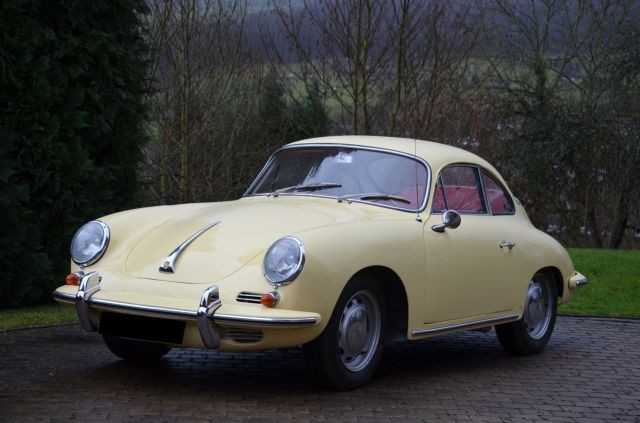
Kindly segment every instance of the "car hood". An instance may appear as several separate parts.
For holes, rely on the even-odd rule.
[[[143,235],[131,250],[126,260],[126,272],[133,276],[143,278],[188,283],[206,283],[221,279],[231,274],[265,251],[273,242],[281,237],[318,227],[345,223],[358,219],[367,218],[367,211],[354,205],[337,204],[336,200],[281,196],[277,198],[252,197],[230,202],[214,203],[171,217]],[[159,270],[166,258],[179,246],[199,231],[216,222],[220,222],[203,232],[188,245],[175,261],[174,273],[166,273]]]

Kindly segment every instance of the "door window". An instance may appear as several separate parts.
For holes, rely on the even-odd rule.
[[[449,210],[454,210],[460,213],[482,214],[486,214],[487,210],[483,200],[482,191],[477,168],[472,166],[460,165],[454,165],[444,169],[439,176],[434,197],[434,201],[433,212],[442,212],[445,208]]]

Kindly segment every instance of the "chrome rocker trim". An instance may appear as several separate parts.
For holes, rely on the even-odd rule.
[[[510,314],[510,315],[480,320],[464,323],[449,325],[441,327],[428,329],[418,330],[412,332],[412,336],[416,337],[423,336],[431,335],[443,332],[462,329],[469,328],[491,324],[495,324],[504,323],[511,321],[517,320],[520,316],[517,314]]]

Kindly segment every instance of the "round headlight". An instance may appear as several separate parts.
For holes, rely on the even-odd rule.
[[[92,264],[99,260],[107,248],[110,237],[109,227],[104,223],[100,221],[92,221],[82,226],[75,234],[71,244],[71,255],[72,259],[76,264],[84,266]]]
[[[264,258],[264,276],[274,285],[279,286],[287,284],[293,281],[301,271],[304,265],[305,257],[305,251],[302,242],[294,237],[287,236],[276,241],[268,250]]]

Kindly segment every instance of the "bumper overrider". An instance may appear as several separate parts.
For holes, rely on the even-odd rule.
[[[220,298],[218,285],[211,285],[202,293],[199,304],[194,310],[188,310],[173,308],[136,304],[93,297],[100,289],[101,276],[97,272],[91,272],[82,276],[76,294],[56,290],[52,294],[58,302],[75,304],[76,309],[81,327],[86,331],[92,332],[98,329],[90,317],[91,310],[140,315],[150,317],[174,319],[184,321],[195,321],[203,344],[208,348],[217,349],[220,344],[220,325],[262,328],[302,328],[314,326],[319,323],[320,317],[311,312],[308,316],[282,317],[247,316],[226,314],[217,312],[222,305]]]

